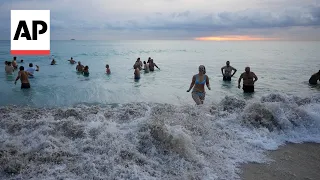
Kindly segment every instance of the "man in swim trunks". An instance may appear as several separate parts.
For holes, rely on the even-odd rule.
[[[192,98],[193,98],[197,105],[203,104],[203,103],[205,99],[205,83],[209,90],[211,90],[209,82],[209,78],[206,74],[205,66],[201,65],[199,67],[199,73],[193,76],[192,81],[188,90],[186,91],[189,92],[193,88],[192,94]]]
[[[33,66],[33,63],[29,63],[29,68],[25,69],[27,70],[25,71],[29,73],[32,74],[32,78],[34,74],[34,71],[39,71],[39,67],[37,64],[35,69]]]
[[[154,63],[153,59],[151,59],[149,65],[149,67],[150,71],[154,71],[154,67],[157,67],[160,71],[160,68]]]
[[[309,84],[314,85],[316,85],[318,80],[320,81],[320,69],[319,71],[311,76],[309,80]]]
[[[30,84],[28,78],[29,74],[30,76],[31,74],[25,71],[24,72],[24,67],[22,66],[20,66],[19,70],[20,68],[20,70],[17,77],[15,81],[15,85],[16,83],[20,78],[21,82],[21,89],[28,89],[30,88]]]
[[[14,67],[12,66],[11,62],[7,62],[5,66],[5,71],[7,75],[12,75],[14,71]]]
[[[84,67],[79,60],[77,67],[76,65],[76,70],[79,72],[83,72]]]
[[[226,63],[226,66],[222,67],[221,70],[223,77],[223,81],[231,81],[231,77],[235,76],[234,75],[237,71],[236,69],[231,66],[230,67],[230,63],[228,60]],[[234,71],[232,74],[232,70]]]
[[[243,79],[243,90],[245,93],[254,92],[254,84],[258,79],[258,78],[255,74],[255,73],[250,71],[250,67],[246,67],[245,70],[245,72],[240,75],[238,82],[238,86],[239,90],[241,88],[240,83],[241,83],[241,79]]]

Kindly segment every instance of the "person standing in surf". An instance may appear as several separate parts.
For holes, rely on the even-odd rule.
[[[106,64],[106,72],[109,76],[111,73],[111,71],[108,64]]]
[[[12,66],[13,66],[15,70],[16,68],[17,70],[18,66],[16,61],[17,57],[13,57]]]
[[[11,62],[6,62],[5,69],[6,74],[8,75],[12,75],[14,71],[14,67],[12,66]]]
[[[146,63],[146,61],[144,61],[144,68],[143,69],[145,73],[149,73],[150,69],[149,68],[149,63]]]
[[[311,76],[309,80],[309,84],[314,85],[316,85],[318,80],[320,81],[320,69],[319,71]]]
[[[154,67],[157,67],[160,71],[160,68],[154,63],[153,59],[150,59],[149,67],[150,71],[154,71]]]
[[[25,69],[27,70],[25,71],[29,73],[33,75],[30,77],[33,77],[34,73],[34,71],[39,71],[39,67],[37,64],[35,69],[33,66],[33,63],[29,63],[29,68]]]
[[[77,67],[76,65],[76,68],[77,72],[83,72],[84,67],[79,60]]]
[[[240,75],[238,82],[238,86],[239,90],[241,88],[240,84],[242,79],[243,79],[243,91],[246,93],[250,93],[254,92],[254,84],[258,79],[258,78],[255,74],[255,73],[250,71],[250,67],[246,67],[245,70],[245,72]]]
[[[227,65],[221,68],[221,72],[223,76],[223,81],[231,81],[231,77],[235,76],[234,75],[237,71],[236,69],[231,66],[230,67],[230,62],[228,61],[227,60],[226,64]],[[232,72],[233,70],[233,74]]]
[[[30,74],[31,76],[33,75],[28,72],[24,71],[24,67],[22,66],[21,65],[19,69],[21,70],[18,73],[18,75],[15,81],[15,85],[16,83],[20,78],[21,82],[21,89],[29,89],[30,87],[30,85],[28,77]]]
[[[75,64],[76,63],[75,59],[74,61],[72,56],[70,60],[67,60],[71,63],[69,64]]]
[[[139,80],[140,78],[140,71],[138,66],[135,66],[134,74],[134,78],[135,80]]]
[[[193,87],[192,96],[193,100],[195,101],[197,105],[203,104],[203,103],[205,99],[205,84],[209,90],[211,90],[209,81],[209,77],[206,75],[206,71],[205,66],[201,65],[199,67],[199,73],[195,75],[192,77],[192,81],[188,90],[186,91],[189,92]]]

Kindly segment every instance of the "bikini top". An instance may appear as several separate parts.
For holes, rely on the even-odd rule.
[[[206,77],[204,74],[204,80],[201,82],[199,82],[199,75],[196,75],[196,79],[195,84],[205,84],[206,82]]]

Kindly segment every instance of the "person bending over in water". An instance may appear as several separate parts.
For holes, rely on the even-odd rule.
[[[201,65],[199,67],[199,73],[193,76],[192,81],[188,90],[186,91],[189,92],[193,87],[192,96],[193,100],[195,101],[197,105],[203,104],[203,103],[205,99],[205,83],[209,90],[211,90],[209,82],[209,78],[206,74],[205,66]]]
[[[17,57],[13,57],[12,65],[14,68],[15,69],[19,68],[18,67],[16,60]]]
[[[153,59],[151,59],[149,65],[149,67],[150,71],[154,71],[154,67],[157,67],[160,71],[160,68],[154,63]]]
[[[320,81],[320,69],[319,71],[311,76],[309,80],[309,84],[314,85],[316,85],[318,80]]]
[[[33,63],[29,63],[29,68],[25,69],[27,70],[25,71],[29,73],[33,75],[30,77],[33,77],[34,73],[34,71],[39,71],[39,67],[37,64],[35,69],[33,66]]]
[[[12,66],[11,62],[7,62],[5,67],[5,71],[7,75],[12,75],[14,71],[14,67]]]
[[[70,60],[67,60],[71,63],[69,64],[75,64],[76,63],[75,59],[74,61],[72,56]]]
[[[226,66],[222,67],[221,70],[223,77],[223,81],[231,81],[231,77],[235,76],[234,75],[237,71],[236,69],[231,66],[230,67],[230,63],[228,60],[226,63]],[[234,71],[233,73],[231,72]]]
[[[108,64],[106,66],[106,72],[108,75],[112,73],[111,72]]]
[[[250,92],[254,92],[254,84],[258,79],[258,78],[255,74],[255,73],[250,71],[250,67],[246,67],[245,70],[245,72],[240,75],[238,82],[238,86],[239,90],[241,88],[240,83],[241,83],[241,79],[243,79],[243,90],[245,93]]]
[[[57,62],[53,59],[52,58],[51,65],[55,65],[56,63]]]
[[[89,76],[89,67],[87,66],[85,66],[83,70],[83,75],[85,76]]]
[[[77,67],[76,65],[76,68],[77,72],[83,72],[84,67],[79,60]]]
[[[29,75],[33,75],[29,73],[25,71],[24,72],[24,67],[22,66],[20,66],[19,70],[20,68],[20,70],[17,77],[15,81],[15,85],[16,83],[20,78],[21,82],[21,89],[26,89],[30,88],[30,85],[28,77]]]
[[[138,66],[135,67],[134,75],[134,79],[136,79],[136,80],[140,79],[140,71]]]
[[[149,68],[149,63],[146,63],[146,61],[144,61],[144,68],[143,69],[145,73],[149,73],[150,69]]]

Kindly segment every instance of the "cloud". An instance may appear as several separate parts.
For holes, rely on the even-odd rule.
[[[9,1],[3,0],[0,6],[0,19],[2,23],[0,27],[1,32],[0,39],[9,37],[8,33],[10,25],[10,9],[51,9],[51,33],[53,38],[61,39],[76,36],[75,38],[84,37],[88,38],[92,37],[107,38],[137,38],[135,39],[151,38],[155,39],[162,38],[174,38],[191,39],[195,37],[218,35],[259,35],[270,36],[279,35],[281,31],[290,32],[288,29],[299,29],[305,33],[309,31],[318,37],[316,31],[312,30],[320,27],[320,4],[315,0],[240,0],[236,1],[230,0],[197,0],[197,3],[193,0],[95,0],[91,1],[81,0],[45,0],[21,1],[23,0]]]

